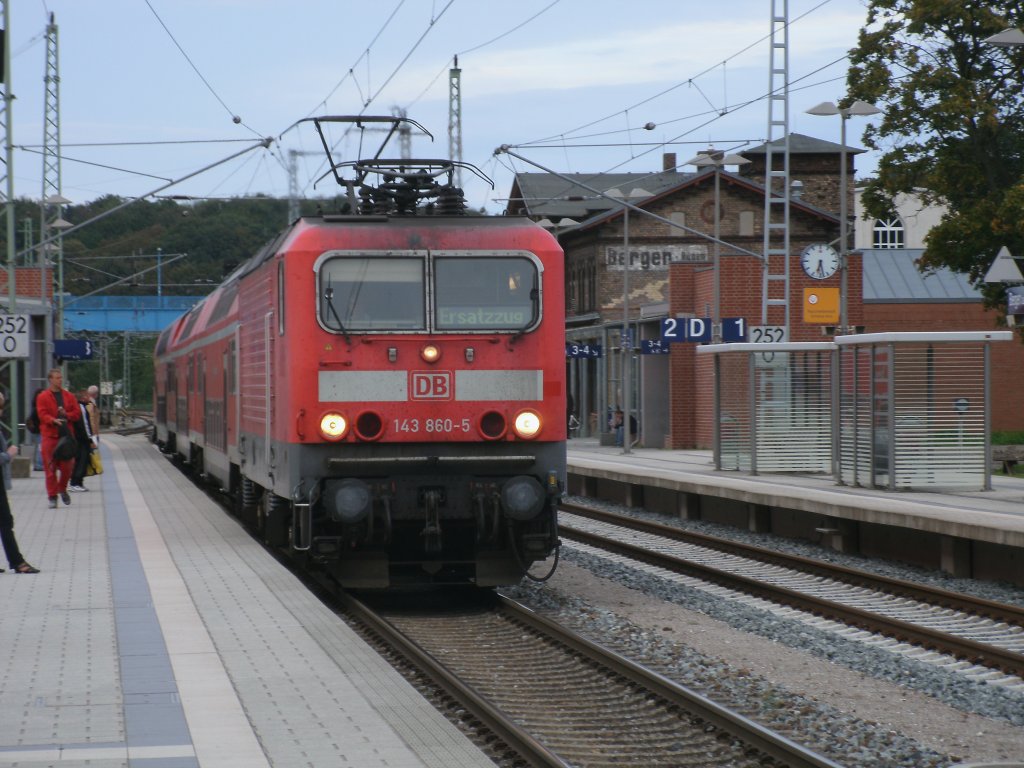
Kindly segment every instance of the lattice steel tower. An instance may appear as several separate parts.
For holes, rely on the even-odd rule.
[[[0,127],[4,135],[4,159],[2,171],[3,177],[0,189],[4,201],[6,228],[6,264],[8,288],[8,312],[13,313],[16,308],[15,224],[13,174],[13,145],[11,133],[11,108],[14,96],[11,92],[10,43],[10,1],[0,0],[2,7],[2,20],[3,28],[0,32],[2,47],[2,75],[3,89],[2,110],[0,114]],[[8,412],[11,440],[13,444],[19,443],[18,429],[19,413],[18,360],[8,359],[3,367],[9,375],[7,383],[11,394]]]
[[[783,325],[788,330],[790,326],[790,226],[790,172],[788,0],[772,0],[769,73],[768,132],[765,156],[765,188],[763,248],[764,260],[762,295],[762,324]],[[779,169],[774,160],[780,153]]]
[[[453,61],[453,66],[449,71],[449,123],[448,127],[449,141],[449,159],[458,162],[462,162],[461,91],[461,70],[458,66],[457,54]],[[462,188],[462,181],[461,168],[455,166],[454,179],[455,186]]]
[[[58,236],[52,248],[45,244],[51,233],[47,231],[55,226],[59,229],[68,225],[62,218],[63,205],[69,201],[62,197],[59,87],[58,30],[53,13],[46,28],[46,56],[44,80],[43,148],[42,152],[43,164],[42,191],[40,205],[40,216],[41,248],[44,255],[49,252],[54,254],[58,272],[57,279],[57,311],[54,324],[54,338],[63,338],[63,269],[62,238]],[[55,214],[51,220],[50,212]]]

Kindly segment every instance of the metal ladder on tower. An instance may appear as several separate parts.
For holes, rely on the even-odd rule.
[[[769,75],[768,122],[768,136],[765,155],[765,189],[763,246],[762,325],[781,325],[786,328],[787,340],[790,324],[790,232],[789,228],[790,212],[789,91],[788,0],[772,0]],[[776,169],[775,158],[781,154],[780,168]]]

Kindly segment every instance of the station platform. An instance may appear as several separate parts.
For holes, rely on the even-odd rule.
[[[701,519],[742,527],[750,530],[815,540],[833,549],[898,560],[945,571],[956,576],[1003,580],[1024,586],[1024,478],[992,476],[992,490],[956,492],[890,491],[837,484],[830,474],[757,474],[715,469],[712,451],[651,449],[633,446],[627,454],[622,447],[602,446],[598,439],[570,439],[568,450],[569,493],[603,499],[690,519]]]
[[[20,549],[39,574],[0,573],[0,768],[80,768],[241,768],[318,766],[480,768],[494,764],[210,499],[190,483],[143,436],[102,435],[105,472],[86,480],[87,492],[71,493],[72,505],[48,509],[42,471],[15,480],[9,495]]]

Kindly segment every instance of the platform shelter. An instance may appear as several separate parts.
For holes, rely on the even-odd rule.
[[[1012,331],[990,332],[886,333],[841,336],[830,342],[713,344],[699,347],[696,352],[714,356],[715,406],[714,457],[716,469],[761,473],[832,473],[837,483],[892,490],[991,489],[991,394],[990,343],[1012,339]]]

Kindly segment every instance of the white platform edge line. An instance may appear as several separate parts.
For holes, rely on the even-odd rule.
[[[197,758],[202,768],[271,768],[261,747],[212,640],[196,609],[183,579],[175,564],[132,471],[119,447],[108,441],[106,445],[112,453],[121,489],[157,616],[160,623]]]

